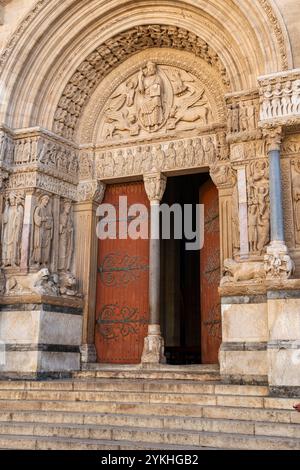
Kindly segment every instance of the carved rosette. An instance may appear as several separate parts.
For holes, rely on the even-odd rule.
[[[163,197],[166,188],[167,178],[166,176],[161,173],[156,173],[154,174],[144,175],[144,183],[146,192],[149,199],[151,203],[156,203],[161,201]]]

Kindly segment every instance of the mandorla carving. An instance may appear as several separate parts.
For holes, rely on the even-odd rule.
[[[163,48],[185,50],[206,61],[222,78],[225,86],[229,86],[229,80],[225,69],[219,57],[206,42],[194,34],[181,27],[160,25],[145,25],[132,28],[108,40],[92,53],[86,59],[78,68],[67,85],[57,107],[54,118],[54,130],[57,134],[62,135],[69,139],[73,137],[76,125],[82,109],[92,93],[96,85],[115,67],[136,52],[154,47]],[[139,92],[143,98],[143,86],[146,85],[144,92],[149,93],[147,75],[149,71],[144,70],[127,81],[122,92],[125,106],[128,112],[124,110],[122,118],[116,122],[112,113],[109,123],[111,132],[128,132],[132,135],[137,135],[139,125],[143,122],[144,127],[149,129],[147,118],[149,106],[145,115],[136,116],[130,111]],[[173,120],[170,126],[175,125],[177,120],[185,119],[188,123],[198,121],[196,110],[190,111],[189,107],[182,115],[183,109],[176,109],[176,103],[173,112]],[[173,84],[174,93],[178,96],[187,92],[188,85],[184,76],[178,75],[175,71],[170,80]],[[161,114],[165,113],[163,100],[161,103],[161,109],[156,105],[156,111]],[[205,119],[205,111],[200,111],[201,118]],[[160,73],[156,72],[156,81],[159,82]],[[157,96],[155,100],[158,104],[162,97]],[[159,124],[149,126],[152,130]],[[160,121],[159,114],[154,121]]]
[[[108,101],[103,114],[101,127],[102,139],[125,138],[131,136],[146,136],[162,129],[171,131],[177,129],[182,130],[208,124],[212,121],[211,107],[204,88],[192,75],[183,70],[160,65],[149,61],[146,66],[126,80],[126,82],[118,86]]]

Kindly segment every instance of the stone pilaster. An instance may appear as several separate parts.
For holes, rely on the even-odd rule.
[[[79,199],[74,209],[76,230],[76,243],[77,247],[76,256],[76,275],[79,280],[80,286],[84,295],[84,309],[81,354],[81,363],[96,362],[96,352],[94,342],[95,324],[96,291],[97,269],[97,261],[98,241],[96,233],[96,228],[97,220],[96,213],[98,206],[102,203],[105,192],[105,185],[97,180],[80,182],[78,191]]]

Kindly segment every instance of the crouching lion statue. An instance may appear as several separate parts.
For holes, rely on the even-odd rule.
[[[54,274],[52,276],[47,268],[44,268],[39,271],[25,276],[17,276],[8,278],[6,284],[6,293],[11,295],[16,294],[31,294],[33,293],[41,295],[49,295],[56,296],[59,294],[58,283],[58,276]]]
[[[266,274],[265,267],[263,262],[238,262],[229,258],[224,261],[224,276],[221,282],[221,286],[227,283],[234,283],[253,280],[258,281],[262,281],[266,278]]]

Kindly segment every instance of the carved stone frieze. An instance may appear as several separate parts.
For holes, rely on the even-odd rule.
[[[107,150],[96,149],[95,154],[95,165],[97,178],[101,179],[105,179],[118,176],[123,176],[138,175],[155,171],[163,171],[181,169],[199,167],[207,167],[215,165],[218,161],[218,152],[216,135],[199,136],[199,137],[178,140],[153,144],[136,146],[128,148],[119,148]]]
[[[238,262],[232,259],[228,259],[224,261],[223,275],[224,275],[221,281],[221,286],[225,286],[228,284],[248,282],[250,281],[254,283],[260,283],[264,282],[266,278],[266,274],[265,267],[263,262],[255,262],[251,261],[243,262]]]
[[[259,104],[257,92],[253,91],[248,93],[235,95],[227,95],[226,99],[227,105],[227,128],[228,130],[227,141],[231,143],[258,139],[260,136],[260,132],[258,128]]]
[[[236,164],[243,163],[257,159],[264,158],[266,157],[266,149],[265,140],[261,139],[259,140],[253,140],[246,142],[242,142],[231,144],[230,149],[230,158],[231,162]]]
[[[66,198],[72,200],[77,200],[77,186],[50,176],[36,172],[12,173],[9,178],[8,188],[13,190],[18,189],[37,189],[44,190],[49,192]]]
[[[260,118],[261,124],[269,122],[272,122],[283,125],[292,125],[300,122],[300,69],[289,72],[269,76],[262,77],[259,79],[260,91],[260,100],[261,104],[260,111]]]

